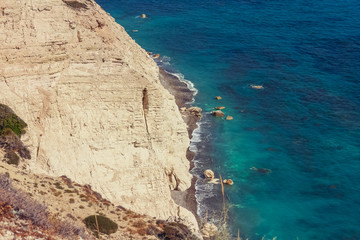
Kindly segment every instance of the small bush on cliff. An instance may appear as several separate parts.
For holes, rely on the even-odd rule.
[[[100,233],[109,234],[114,233],[117,231],[118,227],[118,225],[114,222],[108,218],[104,216],[98,215],[97,214],[95,219],[95,215],[92,215],[87,217],[84,220],[86,227],[90,229],[96,234],[97,234],[98,229]],[[98,224],[97,226],[96,222],[96,220]]]
[[[17,166],[19,163],[19,156],[14,152],[7,152],[4,157],[4,160],[9,164],[11,164]]]
[[[16,152],[23,158],[28,159],[32,159],[29,151],[24,145],[20,139],[21,134],[25,134],[25,129],[28,125],[20,118],[6,105],[0,104],[0,147],[5,151],[7,156],[6,159],[10,160],[11,164],[18,164],[18,160],[16,156]]]
[[[23,143],[20,139],[11,129],[8,128],[3,131],[2,135],[0,135],[0,148],[4,149],[6,153],[11,152],[18,152],[19,155],[23,158],[27,159],[31,159],[31,155],[29,150],[25,147]]]
[[[13,112],[13,110],[7,106],[2,104],[0,104],[0,135],[4,135],[3,134],[6,129],[10,129],[19,137],[26,132],[24,130],[27,126],[27,124]]]

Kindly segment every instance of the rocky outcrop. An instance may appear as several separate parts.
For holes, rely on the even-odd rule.
[[[28,167],[32,172],[49,174],[55,176],[65,175],[82,184],[89,184],[98,192],[111,201],[138,212],[161,218],[172,216],[184,218],[195,225],[195,218],[190,212],[176,205],[169,194],[171,190],[186,190],[190,185],[189,162],[186,158],[186,151],[189,145],[188,133],[172,95],[161,86],[159,79],[159,69],[150,56],[129,37],[123,28],[119,25],[92,0],[76,0],[72,1],[58,0],[2,0],[0,4],[0,103],[7,105],[28,124],[28,129],[22,140],[31,153],[31,160],[27,160]]]

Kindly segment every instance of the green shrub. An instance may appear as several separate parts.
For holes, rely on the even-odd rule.
[[[20,137],[21,135],[25,133],[25,130],[24,130],[27,126],[27,124],[13,112],[13,110],[7,106],[2,104],[0,104],[0,135],[3,135],[6,130],[7,129],[11,129],[14,133]]]
[[[100,233],[108,234],[108,235],[117,231],[118,227],[118,225],[114,222],[108,218],[104,216],[98,215],[96,215],[97,220]],[[84,222],[87,228],[91,229],[93,232],[97,233],[97,227],[95,217],[95,215],[93,215],[86,217],[84,220]]]
[[[12,164],[18,166],[19,162],[19,156],[14,152],[7,152],[4,157],[4,159],[8,164]]]
[[[21,157],[27,159],[31,159],[31,155],[29,150],[24,145],[20,138],[12,129],[7,128],[3,130],[2,129],[2,133],[0,135],[0,148],[4,149],[6,153],[11,152],[17,152],[20,156]],[[1,128],[0,127],[0,131],[1,133]]]

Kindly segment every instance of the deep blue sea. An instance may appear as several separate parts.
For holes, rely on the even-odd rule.
[[[202,107],[205,113],[193,140],[192,150],[197,150],[195,175],[200,176],[203,169],[210,168],[217,174],[234,180],[234,185],[225,187],[227,203],[230,207],[229,222],[234,236],[239,228],[242,236],[254,240],[277,236],[279,240],[360,240],[360,0],[201,0],[174,1],[158,0],[97,0],[99,4],[116,19],[139,44],[148,51],[161,54],[159,62],[168,71],[180,73],[193,83],[198,92],[194,105]],[[201,178],[197,184],[197,195],[200,206],[199,214],[204,217],[205,209],[209,209],[209,216],[221,206],[220,185],[205,184]],[[233,121],[213,118],[209,113],[217,106],[225,106],[224,113],[234,117]],[[253,167],[271,169],[271,173],[265,174],[251,169]],[[251,88],[251,84],[264,86],[259,90]],[[144,20],[138,16],[144,13],[149,17]],[[213,100],[216,95],[222,96],[222,100]]]

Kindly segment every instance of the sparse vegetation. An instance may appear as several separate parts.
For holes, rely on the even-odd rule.
[[[17,189],[12,186],[11,180],[8,174],[0,174],[0,202],[5,203],[11,207],[14,211],[13,212],[21,219],[30,220],[34,226],[40,227],[46,231],[61,235],[65,237],[74,239],[79,236],[86,238],[85,232],[84,228],[78,227],[71,223],[66,222],[58,220],[53,216],[51,216],[47,210],[46,206],[34,200],[27,194],[22,191]]]
[[[20,159],[18,155],[14,152],[12,151],[10,151],[5,154],[4,159],[8,164],[12,164],[13,165],[18,166]]]
[[[161,234],[161,231],[155,226],[156,225],[150,224],[147,229],[146,231],[147,235],[153,235],[157,236],[157,235]]]
[[[17,166],[20,161],[19,156],[15,153],[17,152],[22,158],[29,159],[31,158],[30,152],[24,145],[20,139],[20,136],[25,133],[25,129],[27,125],[24,121],[15,114],[12,109],[5,105],[0,104],[0,146],[5,152],[5,159],[4,159],[7,163],[12,164]]]
[[[60,190],[64,189],[59,182],[57,182],[54,184],[57,189],[62,189]]]
[[[2,135],[7,131],[5,130],[10,129],[19,137],[23,134],[25,133],[25,129],[27,126],[27,124],[13,112],[13,110],[7,106],[2,104],[0,104],[0,135]]]
[[[146,226],[147,225],[145,221],[141,219],[136,221],[132,224],[134,226],[132,227],[141,228],[142,228]]]
[[[84,220],[86,227],[93,231],[96,234],[99,229],[99,233],[100,232],[108,235],[116,232],[118,228],[118,225],[114,222],[108,218],[104,216],[98,215],[93,215],[86,217]],[[97,227],[98,225],[98,229]]]

